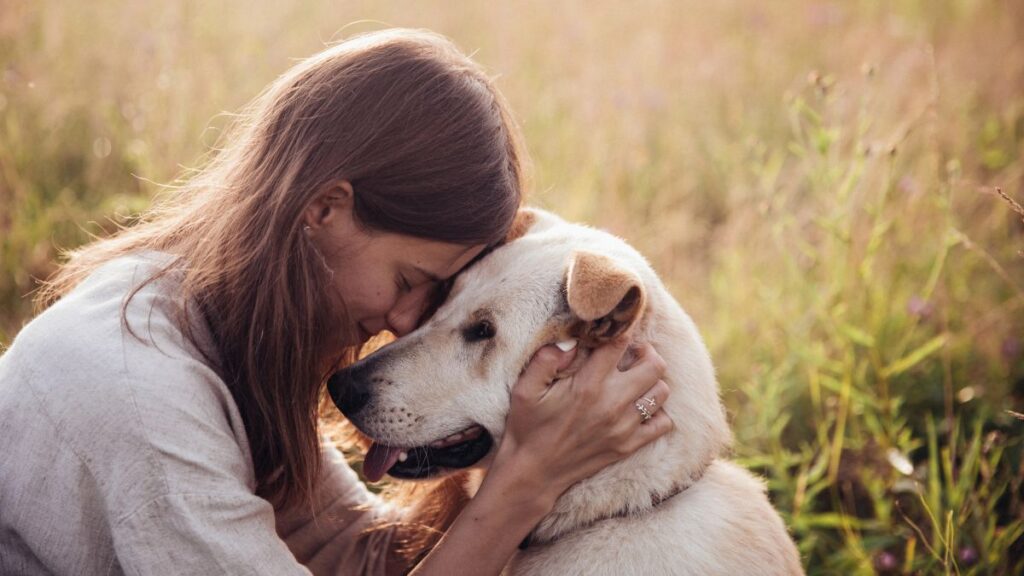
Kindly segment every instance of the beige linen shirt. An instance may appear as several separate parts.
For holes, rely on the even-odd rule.
[[[121,324],[121,309],[127,293],[168,257],[150,253],[118,259],[104,266],[24,328],[0,359],[0,575],[200,574],[383,574],[391,531],[364,532],[372,523],[397,519],[399,513],[366,490],[338,452],[325,447],[325,470],[313,510],[277,510],[254,493],[255,481],[249,446],[239,411],[226,385],[182,334],[175,321],[177,283],[173,276],[145,286],[128,304],[127,319],[139,340]]]

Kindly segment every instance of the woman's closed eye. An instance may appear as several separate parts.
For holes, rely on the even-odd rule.
[[[427,298],[427,302],[423,313],[419,319],[418,325],[422,324],[431,318],[436,311],[444,302],[450,292],[454,279],[450,278],[440,282],[433,282],[434,286]]]
[[[411,285],[403,274],[399,274],[398,278],[396,280],[396,284],[400,291],[404,293],[409,293],[412,289]]]

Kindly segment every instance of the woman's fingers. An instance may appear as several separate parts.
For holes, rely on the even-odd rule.
[[[603,382],[609,374],[617,370],[616,367],[628,346],[631,339],[631,333],[626,333],[607,344],[595,349],[587,359],[577,375],[581,381],[597,385]]]
[[[621,391],[619,395],[626,402],[631,402],[639,397],[665,376],[666,370],[666,363],[649,343],[643,343],[637,350],[638,359],[626,370],[622,372],[614,372],[608,376],[608,384]]]
[[[639,414],[642,423],[644,423],[656,414],[662,407],[669,395],[669,388],[667,384],[664,380],[660,380],[643,395],[634,402],[634,406]]]
[[[635,428],[633,433],[629,437],[626,449],[630,454],[669,432],[674,428],[674,424],[665,411],[659,411],[648,420]]]
[[[568,381],[551,384],[557,374],[571,364],[576,356],[576,351],[563,352],[553,345],[538,350],[513,389],[510,414],[500,453],[538,463],[548,476],[548,482],[560,491],[634,452],[672,429],[672,423],[662,408],[669,396],[669,386],[663,381],[664,362],[651,346],[642,345],[633,351],[636,361],[622,373],[617,367],[629,340],[623,339],[592,352],[583,365]],[[646,419],[638,404],[650,416]]]
[[[534,398],[541,396],[547,392],[548,388],[558,371],[563,369],[571,363],[576,353],[575,349],[565,352],[552,345],[542,347],[536,352],[530,362],[524,370],[514,388],[512,393],[527,395]]]

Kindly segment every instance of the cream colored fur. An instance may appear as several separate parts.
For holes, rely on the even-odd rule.
[[[396,446],[422,446],[477,423],[484,427],[498,440],[503,434],[511,389],[526,362],[539,347],[564,338],[575,319],[566,301],[565,286],[568,266],[581,251],[600,254],[640,279],[646,303],[634,331],[636,342],[649,341],[666,361],[671,396],[663,407],[675,424],[674,431],[619,463],[609,467],[565,492],[534,532],[534,544],[516,554],[505,571],[510,574],[562,575],[683,574],[705,575],[802,574],[797,551],[780,518],[767,499],[763,483],[748,472],[724,459],[731,440],[710,357],[692,320],[673,299],[642,256],[617,237],[537,211],[526,234],[491,253],[458,278],[448,301],[422,328],[388,347],[388,358],[374,375],[386,384],[375,389],[371,415],[361,426],[374,438]],[[460,330],[481,314],[487,314],[498,331],[492,342],[467,344]],[[686,490],[652,509],[651,496],[693,483]],[[628,517],[597,520],[627,509]],[[388,420],[393,413],[407,414],[405,418]],[[589,351],[581,348],[579,362]]]

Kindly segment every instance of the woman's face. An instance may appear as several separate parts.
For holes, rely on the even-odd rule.
[[[363,343],[371,336],[387,329],[399,337],[412,331],[435,297],[442,284],[461,270],[483,249],[483,245],[469,247],[386,233],[359,232],[337,239],[336,248],[333,252],[323,249],[327,265],[334,271],[333,284],[337,307],[343,304],[348,318],[358,329],[359,344]]]
[[[399,337],[412,331],[437,296],[442,284],[455,275],[483,251],[485,245],[466,246],[365,229],[356,222],[352,208],[351,193],[342,192],[314,203],[313,216],[307,215],[308,233],[324,259],[324,263],[333,273],[330,289],[336,310],[343,311],[358,335],[358,342],[339,342],[339,347],[362,344],[370,337],[386,329]]]

